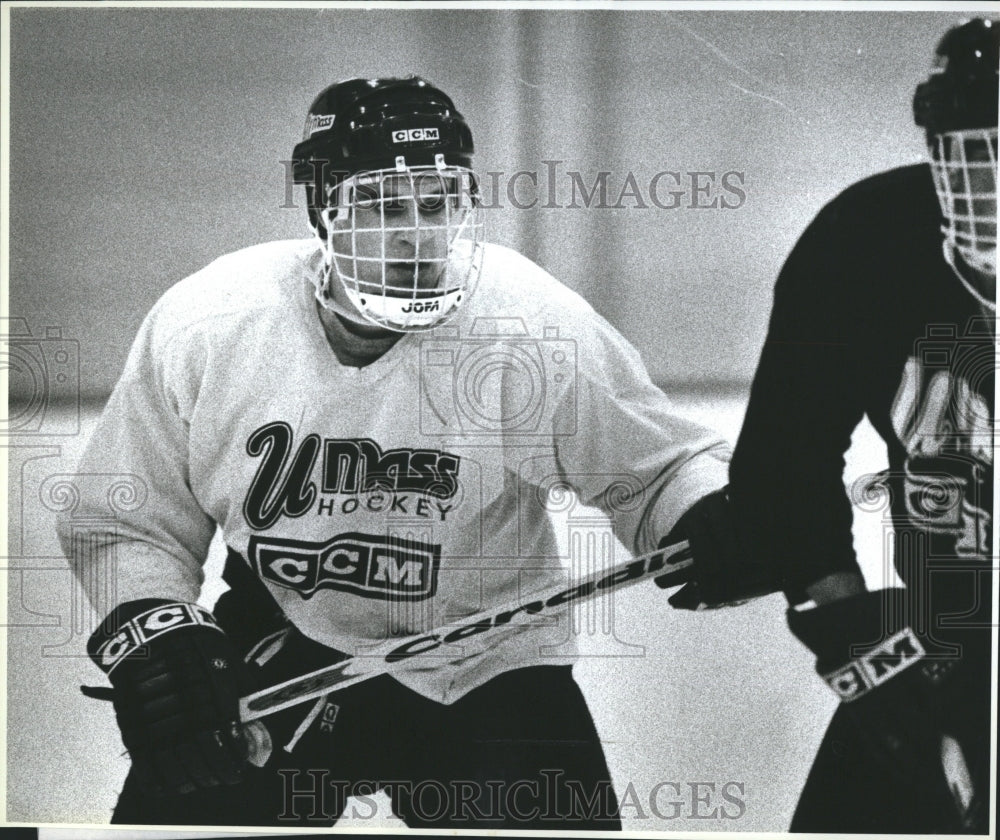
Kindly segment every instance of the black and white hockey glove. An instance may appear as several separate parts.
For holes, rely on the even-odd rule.
[[[864,593],[803,610],[788,610],[789,629],[817,656],[816,670],[844,704],[845,710],[871,747],[874,760],[883,759],[885,772],[907,775],[914,780],[914,790],[923,789],[928,782],[945,786],[956,806],[956,834],[985,828],[988,812],[989,771],[988,751],[981,748],[989,730],[988,702],[989,656],[969,643],[948,649],[910,626],[914,608],[907,590],[896,588]]]
[[[159,795],[189,792],[222,784],[239,783],[248,753],[238,718],[240,659],[210,612],[197,605],[145,598],[123,604],[113,611],[88,641],[88,653],[109,678],[113,687],[112,698],[124,745],[129,752],[133,769],[146,789]],[[99,692],[84,692],[99,697]]]
[[[704,496],[682,516],[669,535],[660,542],[658,548],[687,538],[693,555],[692,580],[668,599],[674,608],[695,610],[737,605],[780,590],[776,571],[768,565],[761,563],[742,547],[733,518],[727,487]],[[665,577],[655,579],[664,588],[676,585],[676,581]]]

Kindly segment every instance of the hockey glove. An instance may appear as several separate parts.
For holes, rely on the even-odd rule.
[[[897,588],[864,593],[805,610],[788,610],[788,621],[791,632],[817,656],[816,670],[845,704],[844,708],[872,748],[874,760],[881,759],[886,771],[912,778],[915,791],[928,784],[947,786],[957,810],[956,832],[984,828],[988,810],[988,752],[980,748],[988,732],[988,683],[981,678],[989,672],[989,658],[966,648],[950,649],[913,630],[907,619],[914,607],[907,604],[908,590]]]
[[[692,580],[668,599],[675,608],[694,610],[736,605],[780,590],[780,586],[772,569],[754,560],[751,554],[742,548],[733,519],[727,489],[723,488],[700,499],[682,516],[669,535],[659,543],[659,548],[684,539],[688,539],[694,561],[692,568]],[[662,587],[676,586],[676,581],[664,576],[655,580]]]
[[[88,641],[88,653],[109,678],[113,687],[112,699],[124,744],[130,755],[134,771],[145,788],[159,796],[240,782],[247,752],[238,717],[240,661],[228,639],[208,611],[194,604],[145,599],[125,603],[114,610]]]

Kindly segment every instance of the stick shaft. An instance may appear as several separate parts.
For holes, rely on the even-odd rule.
[[[519,625],[526,626],[526,617],[545,617],[563,612],[573,603],[595,598],[653,577],[668,575],[670,587],[687,582],[693,562],[688,544],[684,541],[606,568],[569,583],[560,582],[500,607],[492,607],[428,632],[386,641],[366,653],[253,693],[240,700],[240,718],[247,723],[284,709],[325,695],[399,668],[413,659],[446,653],[447,646],[473,636],[486,637],[508,633]]]

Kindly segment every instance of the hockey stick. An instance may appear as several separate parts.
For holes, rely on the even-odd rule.
[[[481,611],[429,632],[386,641],[368,652],[245,696],[240,700],[240,718],[246,724],[279,711],[392,671],[415,658],[441,652],[440,648],[473,636],[498,635],[515,625],[524,623],[526,617],[545,617],[559,613],[572,603],[593,598],[653,577],[668,576],[667,586],[676,586],[688,582],[693,561],[687,541],[682,541],[642,556],[594,572],[568,585],[564,582],[547,587],[513,603]]]

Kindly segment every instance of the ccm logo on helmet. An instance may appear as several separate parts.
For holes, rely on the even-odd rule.
[[[120,662],[148,641],[165,633],[200,625],[221,630],[210,613],[197,605],[185,603],[174,603],[153,608],[126,622],[113,637],[104,643],[98,650],[98,661],[106,673],[111,673]]]
[[[435,141],[439,140],[439,129],[427,127],[428,128],[418,128],[406,130],[397,130],[392,132],[392,143],[428,141]]]
[[[259,576],[266,581],[297,592],[306,600],[320,589],[326,588],[348,592],[364,597],[385,600],[422,600],[433,596],[436,591],[441,545],[390,537],[375,536],[352,532],[339,535],[325,542],[316,542],[277,538],[265,539],[252,536],[248,545],[249,557]]]
[[[834,672],[824,675],[825,680],[834,692],[838,694],[843,701],[852,701],[878,686],[920,660],[926,652],[910,628],[904,628],[867,653]]]

